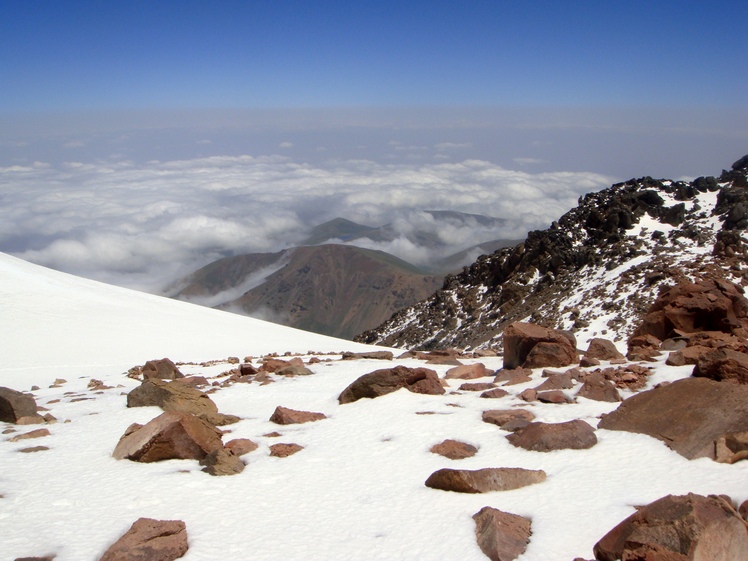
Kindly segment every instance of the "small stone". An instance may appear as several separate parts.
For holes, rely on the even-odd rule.
[[[468,458],[474,456],[478,450],[475,446],[462,442],[450,439],[448,439],[431,447],[430,452],[455,460]]]
[[[304,447],[300,445],[293,443],[279,443],[270,446],[270,456],[283,458],[294,454],[302,450]]]

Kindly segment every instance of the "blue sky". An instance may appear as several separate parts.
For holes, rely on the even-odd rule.
[[[0,112],[65,110],[220,107],[457,106],[525,105],[556,106],[660,105],[671,106],[745,106],[746,77],[742,69],[748,53],[748,43],[738,24],[748,19],[747,3],[736,1],[589,1],[571,2],[465,1],[358,2],[342,1],[279,1],[213,2],[186,0],[176,2],[62,1],[16,2],[0,2],[0,71]]]

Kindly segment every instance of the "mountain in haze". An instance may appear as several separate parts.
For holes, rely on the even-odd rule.
[[[397,310],[410,305],[426,297],[440,286],[443,277],[428,274],[408,263],[383,252],[336,244],[304,246],[273,253],[242,255],[223,258],[202,268],[181,280],[170,290],[169,295],[178,299],[262,318],[300,329],[348,339],[383,322]]]
[[[357,337],[358,341],[398,347],[433,349],[451,347],[480,348],[501,346],[501,332],[510,322],[527,321],[572,331],[583,338],[602,336],[621,342],[627,338],[662,288],[674,285],[678,280],[711,277],[726,279],[744,286],[748,283],[746,232],[748,221],[748,155],[717,177],[700,177],[691,182],[643,178],[631,180],[582,197],[578,205],[545,230],[530,232],[523,243],[482,256],[460,273],[446,276],[443,286],[426,300],[400,311],[382,325]]]

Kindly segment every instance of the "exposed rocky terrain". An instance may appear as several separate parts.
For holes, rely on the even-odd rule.
[[[744,232],[748,224],[748,158],[741,158],[718,177],[700,177],[692,182],[639,178],[581,197],[578,205],[545,230],[530,232],[524,243],[484,256],[458,274],[447,276],[441,289],[427,299],[399,312],[379,327],[358,336],[357,341],[398,347],[432,349],[453,347],[468,348],[500,348],[503,328],[514,321],[528,321],[549,327],[573,331],[581,341],[602,335],[620,344],[626,340],[660,291],[680,280],[708,277],[730,280],[744,286],[748,281]]]

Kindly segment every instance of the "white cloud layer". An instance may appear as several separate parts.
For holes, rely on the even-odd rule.
[[[366,160],[344,160],[317,164],[301,163],[286,156],[213,156],[209,157],[138,164],[127,161],[67,162],[52,165],[41,163],[0,167],[0,250],[43,265],[123,285],[151,290],[214,259],[230,254],[275,251],[301,242],[311,227],[339,216],[375,227],[389,222],[401,236],[391,242],[368,245],[421,264],[436,256],[406,237],[410,227],[430,230],[454,251],[488,239],[523,237],[529,229],[544,228],[577,203],[579,195],[611,185],[611,177],[586,172],[531,173],[506,169],[483,160],[467,160],[456,163],[408,164],[384,164]],[[507,219],[501,228],[436,220],[422,210],[452,210]]]

